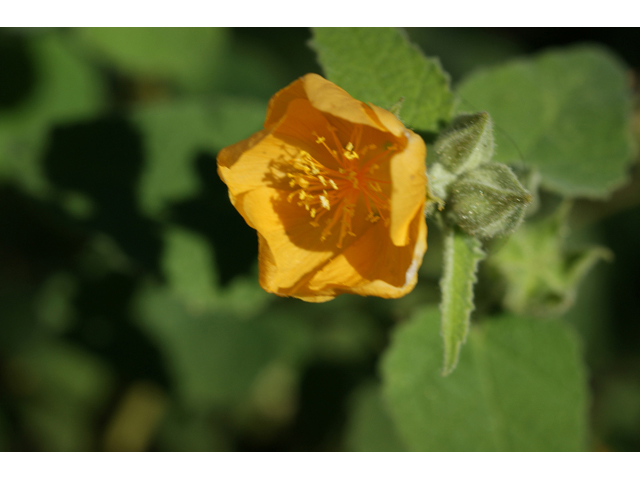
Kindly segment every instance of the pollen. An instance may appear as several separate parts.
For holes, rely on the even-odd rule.
[[[350,142],[344,147],[343,156],[349,160],[355,160],[359,158],[359,157],[358,153],[354,151],[354,147],[352,143]]]
[[[323,208],[327,209],[325,210],[330,210],[330,204],[326,196],[326,193],[325,191],[324,193],[325,195],[321,195],[320,194],[319,199]]]
[[[332,231],[337,230],[336,246],[341,249],[345,238],[356,235],[353,231],[353,220],[357,214],[361,214],[368,223],[376,223],[382,219],[388,225],[390,207],[389,198],[385,193],[385,184],[390,184],[390,179],[381,178],[380,165],[389,158],[391,152],[398,147],[386,144],[380,150],[375,144],[366,144],[359,147],[362,134],[362,128],[354,129],[351,133],[351,139],[343,144],[338,138],[335,127],[327,125],[328,136],[322,136],[312,131],[316,143],[325,148],[314,156],[302,149],[298,150],[285,161],[283,167],[287,172],[288,184],[293,190],[286,196],[290,203],[296,198],[298,206],[302,207],[310,216],[310,224],[315,227],[323,227],[319,235],[322,242],[332,236]]]

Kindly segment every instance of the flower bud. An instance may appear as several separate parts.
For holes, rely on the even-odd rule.
[[[453,184],[450,191],[450,206],[454,219],[463,230],[472,235],[482,238],[489,238],[510,233],[519,225],[522,220],[526,206],[532,199],[531,195],[524,189],[513,172],[506,165],[498,163],[488,163],[459,177]]]
[[[491,118],[485,111],[473,114],[466,114],[457,116],[450,125],[438,138],[435,144],[435,150],[438,162],[444,166],[449,172],[455,175],[459,175],[472,170],[490,161],[493,155],[494,143]]]
[[[520,165],[511,165],[510,168],[511,168],[521,184],[532,196],[532,200],[526,209],[525,216],[530,217],[536,213],[540,205],[540,198],[539,189],[541,181],[541,176],[537,169],[528,166]]]

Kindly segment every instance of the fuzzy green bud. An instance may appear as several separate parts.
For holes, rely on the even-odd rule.
[[[541,180],[541,176],[537,170],[533,168],[521,165],[510,165],[513,171],[521,184],[526,190],[532,194],[532,200],[526,210],[525,216],[529,217],[536,213],[540,205],[539,190]]]
[[[531,195],[524,189],[513,172],[506,165],[498,163],[487,163],[459,177],[452,185],[450,191],[449,205],[455,221],[466,232],[480,238],[489,238],[508,234],[515,230],[522,220],[526,206],[532,199]]]
[[[438,162],[449,172],[457,176],[474,169],[490,161],[493,155],[494,143],[491,118],[487,112],[478,112],[480,113],[459,115],[454,119],[446,130],[442,132],[434,146]]]

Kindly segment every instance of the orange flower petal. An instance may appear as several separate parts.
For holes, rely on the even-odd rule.
[[[417,271],[426,250],[426,225],[423,212],[426,194],[425,147],[421,138],[409,130],[390,112],[355,100],[340,88],[315,74],[308,74],[274,95],[269,104],[264,130],[243,141],[222,150],[218,156],[218,173],[228,187],[231,201],[250,226],[257,230],[259,241],[260,284],[266,291],[314,302],[328,301],[343,292],[394,298],[407,294],[417,282]]]
[[[369,295],[387,298],[398,298],[412,290],[417,281],[417,273],[427,247],[426,240],[426,224],[423,217],[417,215],[411,225],[411,232],[416,240],[415,244],[399,247],[395,246],[389,240],[381,242],[389,233],[384,231],[384,227],[381,223],[369,229],[349,247],[336,256],[309,281],[310,291],[332,295],[349,292],[361,295]]]
[[[391,176],[392,180],[390,232],[392,240],[395,245],[402,246],[406,245],[410,242],[409,225],[417,213],[423,214],[424,203],[426,196],[427,180],[425,163],[426,153],[426,147],[421,137],[413,132],[406,131],[409,140],[405,149],[394,156],[391,161]]]
[[[401,136],[404,126],[396,118],[396,124],[387,116],[383,114],[387,123],[376,118],[378,111],[385,112],[395,119],[392,113],[377,108],[369,106],[351,97],[346,91],[317,74],[307,74],[276,94],[269,103],[267,116],[264,125],[266,129],[273,127],[285,115],[288,104],[293,100],[302,98],[307,99],[316,110],[339,118],[351,123],[365,125],[384,131],[389,131],[397,136]]]
[[[244,194],[263,187],[269,188],[264,179],[272,169],[274,157],[280,154],[284,144],[281,140],[277,140],[266,131],[262,131],[255,134],[248,139],[226,148],[220,151],[217,158],[218,162],[218,173],[224,183],[228,186],[230,199],[232,203],[251,227],[256,228],[247,215],[243,199]]]
[[[398,137],[402,137],[407,130],[402,123],[395,115],[388,111],[378,107],[374,105],[370,105],[371,113],[370,115],[375,115],[377,122],[385,129],[390,132],[394,135]]]

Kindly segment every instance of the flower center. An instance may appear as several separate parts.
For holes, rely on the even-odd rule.
[[[324,146],[338,168],[331,168],[320,162],[306,151],[301,150],[287,162],[293,169],[287,175],[289,179],[289,186],[295,189],[288,195],[289,203],[297,199],[297,204],[307,210],[312,220],[310,224],[317,228],[323,223],[323,229],[320,235],[322,242],[330,235],[334,226],[339,224],[338,248],[342,248],[342,242],[347,235],[355,236],[352,227],[358,201],[362,197],[367,213],[365,220],[374,224],[380,220],[387,224],[390,207],[389,198],[383,191],[382,185],[392,182],[372,176],[380,167],[380,163],[388,159],[392,152],[398,149],[397,145],[390,143],[381,148],[373,144],[361,146],[362,126],[356,126],[352,135],[355,145],[351,140],[344,146],[337,138],[334,127],[328,126],[332,142],[338,148],[332,149],[325,138],[313,132],[316,143]]]

